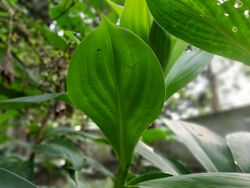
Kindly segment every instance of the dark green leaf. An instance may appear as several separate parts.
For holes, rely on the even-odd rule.
[[[0,169],[0,187],[3,188],[37,188],[37,187],[23,178],[19,176],[8,170],[1,168]]]
[[[202,174],[196,174],[165,178],[149,181],[140,183],[138,187],[141,188],[249,188],[250,186],[250,176],[249,174],[231,173],[206,173]]]
[[[119,28],[105,20],[104,23],[87,37],[79,46],[73,56],[69,67],[68,78],[68,91],[69,97],[72,103],[88,115],[101,129],[109,141],[122,164],[127,166],[130,162],[132,157],[134,147],[145,128],[158,116],[163,105],[163,99],[165,95],[164,88],[164,83],[160,65],[156,57],[148,46],[139,38],[127,30]]]
[[[147,0],[148,6],[157,22],[172,34],[206,51],[237,60],[241,61],[247,64],[250,64],[250,31],[249,16],[247,12],[250,7],[250,1],[246,1],[236,0],[237,1],[229,0],[225,1],[209,0],[159,0]]]
[[[8,157],[7,159],[1,158],[0,165],[0,167],[10,171],[28,180],[32,180],[33,176],[33,161],[29,160],[23,160],[19,158],[15,157]]]
[[[83,160],[83,156],[79,149],[76,146],[69,142],[64,140],[55,140],[51,141],[46,144],[35,145],[34,148],[35,152],[41,153],[44,154],[51,156],[59,157],[64,158],[71,162],[74,168],[74,169],[78,170],[79,169],[83,166],[84,161]]]
[[[250,143],[250,133],[248,132],[239,132],[237,133],[233,133],[226,136],[226,139],[231,151],[233,156],[236,163],[243,172],[250,173],[250,153],[248,147],[249,149]]]
[[[227,145],[225,140],[219,136],[207,129],[198,125],[185,122],[177,121],[172,121],[164,119],[164,121],[169,128],[176,134],[178,140],[182,142],[193,154],[205,168],[209,172],[234,172],[236,169],[232,155],[228,146]]]
[[[19,98],[12,99],[1,101],[0,102],[0,109],[16,109],[31,105],[35,105],[33,104],[44,102],[49,100],[56,99],[64,101],[70,103],[66,93],[53,93],[51,94],[46,94],[34,96],[23,97]]]
[[[65,41],[62,37],[58,36],[58,34],[50,30],[44,26],[40,26],[42,27],[38,27],[42,33],[43,35],[50,45],[54,46],[54,47],[63,51],[65,51],[67,47],[67,43]]]
[[[166,67],[170,56],[171,46],[171,35],[165,30],[157,23],[154,21],[151,28],[149,38],[149,43],[151,47],[157,56],[160,62],[163,69],[164,71]]]

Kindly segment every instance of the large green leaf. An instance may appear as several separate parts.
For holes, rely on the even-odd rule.
[[[164,178],[155,180],[147,181],[140,183],[138,187],[141,188],[249,188],[250,186],[250,176],[249,174],[231,173],[205,173],[203,174],[196,174]]]
[[[76,169],[80,169],[83,165],[84,162],[82,153],[80,151],[76,146],[69,142],[65,140],[54,140],[44,144],[35,145],[34,148],[35,152],[41,153],[44,154],[51,156],[61,157],[66,159],[71,162],[75,170]]]
[[[250,144],[250,133],[248,132],[240,132],[236,133],[233,133],[226,136],[226,139],[231,151],[235,161],[239,167],[243,172],[250,173],[250,153],[248,149]]]
[[[163,105],[163,100],[165,95],[164,88],[164,82],[161,67],[156,57],[148,46],[142,40],[132,33],[116,26],[105,20],[102,24],[85,39],[78,47],[73,56],[69,67],[68,78],[68,94],[70,99],[73,104],[87,114],[101,129],[109,141],[122,164],[127,166],[131,159],[134,147],[145,128],[158,116]]]
[[[184,54],[174,63],[165,78],[166,92],[166,99],[167,99],[171,96],[177,91],[183,87],[198,76],[212,60],[213,56],[212,54],[198,50],[194,50],[194,51]]]
[[[162,172],[173,175],[179,175],[179,172],[177,168],[167,159],[162,157],[156,153],[154,152],[153,148],[152,148],[149,146],[140,141],[137,145],[135,151],[135,152],[139,154],[144,158],[152,163],[155,167],[159,168]]]
[[[23,178],[19,176],[8,170],[1,168],[0,169],[0,187],[3,188],[37,188],[37,187]]]
[[[169,128],[176,134],[178,140],[185,144],[186,146],[204,167],[208,172],[234,172],[236,169],[232,155],[229,148],[224,139],[207,129],[198,125],[185,122],[177,121],[172,121],[165,119],[163,120]]]
[[[147,5],[146,0],[126,0],[123,11],[121,16],[120,25],[132,31],[139,36],[145,41],[147,41],[152,21],[151,15],[148,9]]]
[[[249,15],[250,1],[234,0],[161,0],[147,0],[148,6],[157,22],[174,35],[200,48],[213,53],[237,60],[241,61],[247,64],[250,64],[250,32]]]

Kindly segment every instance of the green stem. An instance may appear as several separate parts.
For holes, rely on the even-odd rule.
[[[128,168],[125,167],[125,168],[121,166],[119,166],[118,173],[117,172],[115,183],[114,188],[123,188],[127,177],[128,172]]]

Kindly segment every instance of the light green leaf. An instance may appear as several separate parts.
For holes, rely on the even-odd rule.
[[[164,77],[166,77],[170,71],[173,66],[181,56],[183,54],[184,54],[186,47],[187,49],[188,44],[182,40],[181,40],[177,38],[172,35],[171,36],[170,49],[169,56],[166,68],[162,71],[164,71]]]
[[[110,0],[107,0],[107,2],[118,15],[121,16],[123,11],[123,7],[122,6],[117,4]]]
[[[147,5],[146,0],[126,0],[123,11],[122,13],[120,22],[120,26],[126,28],[130,30],[139,36],[145,41],[148,41],[148,38],[150,29],[152,22],[152,17],[148,9]]]
[[[122,165],[129,165],[132,157],[134,147],[145,128],[158,116],[161,111],[165,94],[164,89],[164,82],[161,67],[156,57],[148,46],[142,40],[132,33],[127,30],[119,28],[106,20],[79,45],[75,52],[70,63],[67,81],[68,81],[68,94],[71,102],[85,113],[100,127],[112,146]]]
[[[37,187],[23,178],[19,176],[8,170],[1,168],[0,169],[0,187],[3,188],[37,188]]]
[[[179,175],[178,169],[169,161],[165,158],[161,157],[161,156],[154,152],[153,148],[152,148],[149,146],[140,141],[139,141],[136,147],[135,152],[139,154],[144,158],[152,163],[155,167],[159,168],[162,172],[173,175]]]
[[[71,162],[74,168],[74,169],[78,170],[82,167],[84,162],[82,153],[80,151],[76,146],[69,142],[65,140],[55,140],[51,141],[47,142],[49,143],[36,145],[34,147],[35,152],[44,154],[52,156],[64,158]]]
[[[147,144],[152,144],[157,141],[162,140],[164,140],[169,139],[172,135],[173,134],[171,130],[167,129],[164,129],[154,128],[152,129],[148,129],[145,131],[144,132],[142,137],[144,142]]]
[[[250,173],[250,153],[248,147],[249,149],[250,141],[250,133],[248,132],[239,132],[237,133],[233,133],[226,136],[226,139],[233,156],[235,161],[239,167],[243,172]]]
[[[138,187],[141,188],[249,188],[250,186],[250,175],[248,174],[236,173],[205,173],[201,174],[194,174],[181,176],[164,178],[155,180],[148,181],[140,183]]]
[[[212,60],[213,56],[212,54],[198,50],[196,50],[182,55],[172,67],[165,78],[166,92],[166,100],[170,97],[177,91],[186,85],[198,76]]]
[[[50,94],[46,94],[34,96],[30,96],[17,98],[0,101],[0,109],[16,109],[31,105],[35,105],[33,104],[44,102],[49,100],[56,99],[64,101],[70,103],[69,99],[68,98],[66,93],[52,93]]]
[[[156,0],[147,0],[148,5],[151,12],[158,23],[171,33],[179,38],[204,50],[213,53],[233,59],[241,61],[247,64],[250,64],[250,29],[248,9],[250,8],[250,1],[234,0],[221,1],[217,0]]]
[[[198,125],[190,123],[178,121],[172,121],[164,119],[165,124],[175,133],[179,141],[186,145],[186,146],[204,167],[208,172],[234,172],[236,168],[234,162],[231,152],[224,139],[207,129]]]

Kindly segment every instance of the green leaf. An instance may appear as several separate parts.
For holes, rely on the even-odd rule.
[[[61,37],[57,35],[58,34],[50,30],[44,26],[40,26],[42,27],[38,27],[42,33],[42,34],[46,40],[47,40],[49,44],[53,45],[54,47],[63,51],[65,51],[67,48],[67,44],[65,40]]]
[[[117,4],[110,0],[107,0],[107,2],[118,15],[121,16],[123,11],[123,7],[122,6]]]
[[[172,131],[171,131],[167,129],[162,129],[155,128],[151,129],[147,129],[143,134],[143,141],[148,144],[152,144],[156,141],[163,140],[170,138],[172,135]]]
[[[16,109],[31,105],[35,105],[33,104],[44,102],[49,100],[56,99],[64,101],[70,103],[69,99],[68,98],[66,93],[52,93],[50,94],[46,94],[34,96],[22,97],[13,99],[3,100],[5,101],[0,101],[0,109]]]
[[[163,99],[165,95],[162,71],[159,63],[156,57],[148,46],[139,38],[127,30],[119,28],[106,20],[79,45],[73,56],[69,67],[68,78],[68,94],[71,102],[85,113],[100,127],[112,146],[122,165],[129,165],[132,157],[134,147],[146,127],[160,114],[163,104]]]
[[[149,181],[140,183],[138,187],[141,188],[194,188],[249,188],[250,186],[250,175],[248,174],[236,173],[204,173],[202,174],[194,174],[175,177],[171,177],[154,180]]]
[[[171,35],[165,30],[157,23],[154,21],[151,28],[149,36],[149,43],[151,47],[157,56],[160,62],[163,69],[164,71],[167,65],[170,55],[171,47]]]
[[[164,71],[164,77],[166,77],[170,71],[173,66],[181,56],[182,55],[184,54],[186,47],[187,49],[188,44],[185,42],[177,38],[172,35],[171,36],[170,49],[168,61],[166,67],[163,71]]]
[[[225,140],[219,136],[207,129],[198,125],[185,122],[177,121],[172,121],[164,119],[165,124],[176,134],[178,140],[185,144],[186,146],[204,167],[208,172],[234,172],[236,169],[232,155],[228,146],[227,145]]]
[[[209,0],[197,1],[199,0],[147,0],[148,5],[151,12],[158,23],[175,36],[189,43],[209,52],[213,53],[246,63],[246,64],[250,64],[250,41],[249,16],[247,12],[250,6],[250,1],[232,0],[223,1]]]
[[[36,152],[52,156],[65,158],[66,159],[71,162],[74,168],[74,169],[78,170],[82,167],[84,162],[82,153],[80,151],[76,146],[69,142],[65,140],[55,140],[51,141],[47,142],[49,143],[36,145],[34,147],[35,152]]]
[[[152,21],[152,17],[148,9],[147,5],[146,0],[126,0],[123,11],[121,16],[120,25],[122,27],[126,28],[130,30],[139,36],[145,41],[148,41],[148,38],[151,25]]]
[[[154,166],[160,169],[162,172],[173,175],[178,175],[179,173],[177,169],[168,159],[162,157],[156,153],[154,152],[153,148],[152,148],[149,146],[140,141],[139,141],[136,147],[135,152],[139,154],[144,158],[152,163],[153,165]]]
[[[6,158],[1,158],[0,163],[0,168],[7,169],[5,170],[9,170],[14,173],[28,180],[32,180],[34,174],[33,169],[34,166],[33,161],[29,160],[23,160],[17,157],[8,157]]]
[[[19,176],[8,170],[1,168],[0,169],[0,187],[3,188],[37,188],[37,187],[23,178]]]
[[[211,61],[213,57],[213,55],[199,50],[195,50],[195,51],[190,52],[183,55],[178,59],[176,63],[175,62],[165,78],[166,92],[166,100],[170,97],[177,91],[186,85],[198,76],[205,68]]]
[[[248,132],[240,132],[236,133],[233,133],[226,136],[226,139],[231,151],[233,156],[236,163],[243,172],[250,173],[250,154],[248,149],[250,144],[250,133]]]
[[[136,178],[133,178],[130,180],[129,181],[127,184],[128,185],[135,185],[145,181],[153,180],[157,179],[164,178],[171,176],[171,175],[165,173],[159,172],[147,172],[135,177]]]

